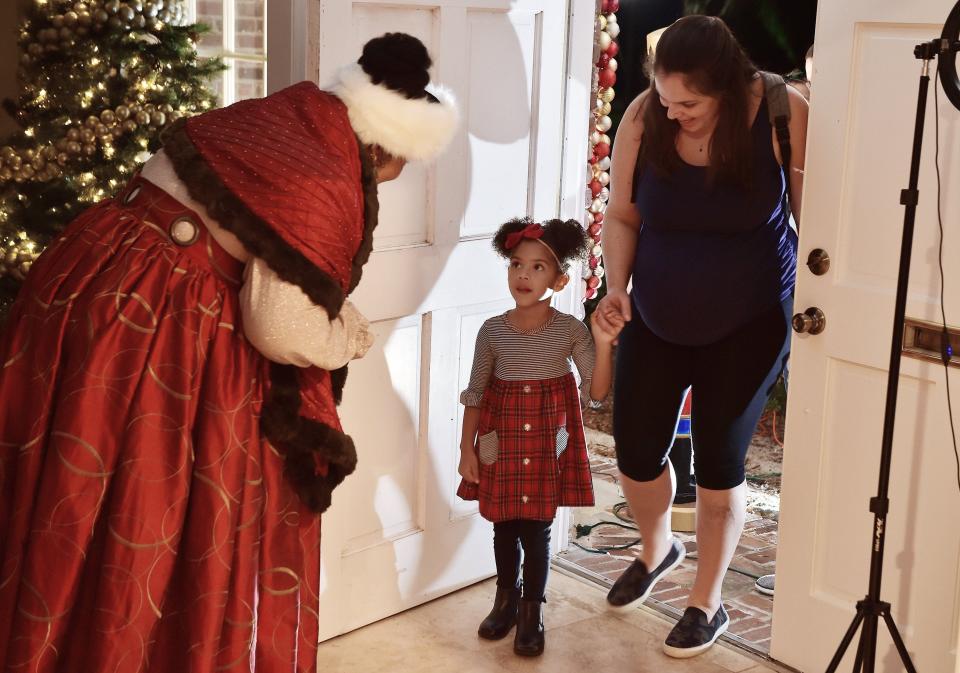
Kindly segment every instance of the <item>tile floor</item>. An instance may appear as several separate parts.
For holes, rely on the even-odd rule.
[[[321,644],[317,671],[344,673],[514,673],[538,670],[553,673],[582,673],[586,671],[629,671],[639,673],[771,673],[781,670],[723,644],[698,657],[686,660],[674,660],[661,653],[661,644],[672,625],[646,607],[623,614],[607,612],[603,606],[603,591],[598,587],[555,570],[550,577],[545,611],[546,649],[543,656],[531,659],[518,657],[512,653],[512,633],[502,641],[490,642],[477,638],[476,627],[489,610],[496,588],[492,579]]]

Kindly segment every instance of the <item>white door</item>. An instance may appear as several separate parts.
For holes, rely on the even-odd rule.
[[[493,574],[492,528],[478,516],[476,505],[455,498],[461,409],[457,397],[468,381],[475,335],[484,319],[509,307],[504,263],[493,254],[490,242],[493,231],[508,218],[525,215],[541,218],[576,216],[583,203],[594,0],[575,0],[571,7],[559,0],[440,0],[427,7],[417,0],[361,1],[323,0],[308,17],[307,72],[323,84],[340,64],[357,59],[364,41],[388,31],[404,31],[420,38],[434,57],[433,77],[453,89],[462,108],[462,128],[449,151],[433,166],[408,165],[400,179],[380,187],[380,223],[375,236],[375,250],[353,299],[374,324],[376,344],[363,360],[352,363],[341,412],[344,426],[358,447],[359,467],[334,494],[333,505],[323,520],[320,614],[322,639],[362,626]],[[577,49],[569,69],[567,29],[578,25]]]
[[[826,330],[821,335],[794,337],[789,393],[772,656],[807,673],[825,670],[853,616],[856,602],[866,596],[873,524],[868,500],[876,494],[886,383],[903,216],[899,190],[906,188],[921,64],[913,57],[913,45],[938,37],[953,0],[819,0],[796,305],[798,312],[816,305],[826,313]],[[940,673],[956,670],[960,595],[960,529],[955,522],[960,498],[948,423],[943,366],[907,358],[903,359],[893,456],[882,599],[892,603],[894,617],[919,672]],[[939,322],[933,87],[931,83],[920,182],[920,193],[907,317]],[[960,190],[960,113],[940,94],[940,115],[947,314],[955,327],[960,321]],[[903,671],[881,621],[876,671]],[[828,274],[816,277],[802,264],[813,248],[826,249],[832,261]],[[954,404],[960,397],[960,370],[952,370]],[[855,640],[839,670],[852,670]]]

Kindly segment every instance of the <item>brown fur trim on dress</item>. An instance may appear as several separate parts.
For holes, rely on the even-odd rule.
[[[334,489],[355,469],[357,462],[356,451],[351,437],[321,422],[299,416],[301,400],[296,366],[270,363],[270,388],[261,415],[261,430],[283,455],[285,476],[303,504],[315,513],[322,513],[330,506]],[[327,465],[326,475],[317,472],[317,457]]]
[[[369,146],[363,144],[358,137],[357,141],[360,149],[361,171],[361,179],[364,202],[364,227],[362,239],[352,263],[351,278],[348,293],[349,294],[356,288],[361,279],[363,267],[368,260],[373,248],[373,233],[378,224],[379,209],[378,190],[378,184],[376,180],[376,171],[370,151]]]
[[[378,185],[376,181],[376,171],[368,146],[363,145],[358,137],[357,143],[360,148],[361,176],[364,200],[364,228],[362,240],[352,262],[351,277],[349,292],[353,291],[361,280],[363,267],[368,260],[373,248],[373,233],[378,223],[379,206],[378,193]],[[347,377],[347,364],[338,369],[331,371],[331,381],[334,398],[337,405],[341,403],[343,390]]]
[[[337,317],[345,298],[340,286],[332,277],[309,261],[304,255],[289,244],[227,188],[206,162],[187,134],[185,117],[171,125],[164,133],[164,150],[172,162],[177,175],[187,186],[191,197],[204,206],[219,225],[236,236],[251,254],[262,259],[281,278],[300,287],[315,305],[323,306],[331,320]]]

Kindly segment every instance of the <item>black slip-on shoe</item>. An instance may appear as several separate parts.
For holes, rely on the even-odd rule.
[[[687,658],[695,656],[709,649],[719,637],[723,633],[727,630],[730,620],[722,604],[712,619],[708,621],[707,616],[700,608],[688,607],[681,618],[668,635],[662,648],[666,654],[675,658]]]
[[[674,537],[669,551],[663,560],[652,573],[648,571],[645,564],[639,559],[634,561],[616,581],[608,593],[606,599],[609,608],[618,611],[625,611],[646,600],[652,591],[657,582],[680,564],[685,559],[685,547],[678,539]]]

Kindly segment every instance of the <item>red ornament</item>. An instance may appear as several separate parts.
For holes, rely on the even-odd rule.
[[[619,10],[620,6],[620,0],[607,0],[604,4],[607,9],[606,9],[605,13],[615,13]]]
[[[596,154],[595,150],[594,153],[589,156],[587,161],[588,165],[592,165],[598,163],[600,159],[600,157]]]
[[[607,49],[604,53],[610,58],[615,58],[619,51],[619,47],[616,41],[612,41]]]
[[[600,278],[596,276],[591,276],[587,282],[589,288],[598,288],[601,282]]]
[[[597,293],[596,289],[588,287],[587,288],[585,294],[585,298],[588,300],[593,298],[595,297]]]
[[[593,215],[593,219],[595,223],[600,224],[604,221],[604,214],[602,213],[596,213]]]
[[[611,57],[604,52],[599,57],[597,62],[597,66],[601,69],[605,69],[608,65]]]
[[[606,14],[610,13],[612,11],[610,8],[611,3],[610,0],[602,0],[601,7],[601,13]]]
[[[599,263],[599,258],[595,257],[596,256],[591,256],[589,260],[589,267],[592,269],[596,269]]]
[[[603,188],[603,185],[597,179],[593,179],[589,184],[589,187],[594,197],[597,197]]]
[[[588,228],[588,232],[591,236],[595,236],[601,233],[601,225],[597,223],[593,223]]]
[[[604,89],[612,87],[616,81],[616,74],[612,69],[606,68],[599,71],[599,86]]]
[[[604,142],[602,142],[597,144],[594,148],[594,154],[600,159],[609,156],[610,152],[610,145]]]

